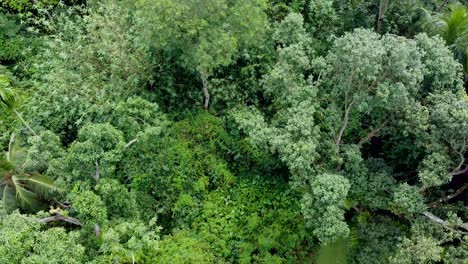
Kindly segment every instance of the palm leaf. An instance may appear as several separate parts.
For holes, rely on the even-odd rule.
[[[14,165],[10,162],[9,162],[4,159],[0,159],[0,175],[3,175],[9,172],[14,169]]]
[[[0,108],[7,109],[13,109],[15,105],[17,105],[21,100],[21,96],[20,92],[11,87],[11,84],[7,76],[3,74],[0,74]]]
[[[12,180],[15,186],[16,200],[20,203],[23,208],[30,207],[30,208],[34,208],[38,202],[37,197],[38,199],[37,195],[23,187],[23,185],[20,180],[18,176],[14,175],[13,177],[12,175]]]
[[[2,185],[0,188],[1,198],[3,203],[3,207],[7,212],[11,212],[12,211],[18,207],[17,201],[15,196],[15,192],[13,188],[12,188],[7,185]]]
[[[53,180],[46,176],[42,175],[38,173],[36,173],[30,176],[24,176],[20,177],[21,181],[23,181],[25,185],[38,195],[45,198],[48,198],[51,193],[54,192],[62,192],[61,188],[56,187],[53,181]]]

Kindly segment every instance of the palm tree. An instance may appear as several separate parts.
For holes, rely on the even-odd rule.
[[[29,172],[24,169],[25,157],[24,153],[20,150],[16,150],[14,146],[15,139],[15,135],[12,134],[7,152],[6,152],[4,157],[0,157],[0,193],[4,208],[8,211],[18,208],[33,210],[38,209],[41,204],[41,201],[48,198],[53,192],[60,192],[60,189],[56,187],[51,179],[37,172]]]
[[[22,97],[19,91],[18,91],[11,86],[11,83],[7,75],[3,74],[0,74],[0,110],[12,111],[25,126],[30,130],[33,135],[36,135],[35,131],[29,126],[27,122],[23,119],[21,115],[17,110],[18,106],[22,100]]]
[[[449,11],[432,17],[429,16],[429,26],[428,30],[435,35],[439,35],[443,38],[454,54],[456,59],[463,65],[465,76],[468,72],[468,8],[462,5],[453,5],[449,7]]]

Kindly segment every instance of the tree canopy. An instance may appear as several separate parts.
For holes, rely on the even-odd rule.
[[[468,183],[467,2],[451,0],[197,0],[101,0],[42,0],[33,1],[7,0],[0,3],[0,263],[322,263],[335,259],[352,263],[465,263],[468,258]]]

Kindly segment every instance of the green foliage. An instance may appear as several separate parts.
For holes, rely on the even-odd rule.
[[[125,100],[131,95],[135,95],[142,92],[142,88],[149,78],[149,66],[141,50],[136,45],[131,13],[123,6],[114,1],[90,1],[89,7],[84,9],[72,8],[53,17],[55,22],[50,25],[52,33],[46,40],[47,49],[35,58],[34,74],[33,78],[36,82],[36,87],[28,103],[27,113],[36,124],[44,127],[60,135],[65,142],[70,143],[79,129],[88,122],[94,120],[101,122],[102,116],[106,114],[109,104]]]
[[[310,193],[306,193],[302,200],[302,204],[304,216],[313,229],[313,233],[321,243],[328,244],[336,241],[340,238],[347,237],[349,233],[349,229],[344,220],[345,199],[347,195],[350,185],[347,179],[339,175],[327,174],[323,174],[315,177],[311,184],[311,189]]]
[[[85,259],[85,249],[79,242],[78,234],[73,231],[69,233],[63,228],[57,227],[43,230],[37,218],[31,216],[19,214],[17,211],[7,216],[0,216],[0,262],[5,263],[52,263],[56,264],[75,263],[83,263]]]
[[[0,161],[0,263],[310,263],[347,258],[349,263],[465,263],[467,258],[466,189],[465,177],[468,170],[467,97],[463,85],[463,57],[466,49],[465,6],[449,6],[456,1],[424,0],[201,0],[197,1],[159,0],[94,0],[36,1],[8,0],[0,3],[0,64],[0,115],[0,152],[7,151]],[[431,35],[421,34],[421,16],[434,11]],[[206,109],[211,95],[211,109],[197,110],[202,85]],[[26,214],[50,206],[49,213]]]
[[[85,179],[90,177],[97,181],[102,177],[114,177],[115,167],[122,157],[122,152],[125,145],[122,132],[107,123],[105,124],[89,124],[84,126],[78,133],[78,137],[76,141],[72,143],[69,149],[67,159],[67,165],[69,166],[72,176],[76,179]]]
[[[202,81],[205,99],[204,108],[208,107],[209,98],[208,87],[208,78],[217,67],[230,65],[234,55],[238,51],[251,45],[257,43],[267,26],[266,16],[263,11],[265,7],[265,0],[250,1],[242,0],[231,1],[221,0],[187,1],[182,2],[171,0],[140,0],[137,5],[139,9],[137,15],[144,41],[143,45],[149,50],[155,50],[163,56],[176,59],[180,65],[192,73],[197,73]]]
[[[399,185],[394,191],[392,201],[390,205],[392,212],[396,214],[404,214],[413,215],[421,212],[425,210],[426,208],[423,197],[421,196],[417,187],[411,186],[405,183]]]
[[[222,186],[230,186],[235,179],[228,167],[222,155],[228,139],[221,120],[205,112],[201,112],[173,125],[166,135],[160,135],[160,129],[151,130],[139,138],[137,142],[126,150],[123,158],[126,162],[122,165],[122,171],[132,182],[132,186],[138,190],[152,195],[160,201],[158,206],[166,215],[172,211],[172,217],[186,224],[191,221],[202,202],[205,195],[210,191]]]
[[[110,218],[115,219],[121,217],[125,219],[139,219],[141,214],[146,212],[138,208],[137,199],[137,193],[132,190],[129,191],[124,185],[120,184],[117,180],[113,179],[101,179],[95,188],[97,193],[101,198],[105,204],[107,208],[107,212]]]
[[[154,218],[149,223],[135,222],[122,222],[111,225],[107,228],[103,229],[103,235],[102,235],[97,257],[93,259],[90,263],[96,264],[113,263],[155,263],[159,245],[159,229]]]
[[[72,191],[68,195],[68,197],[72,203],[71,214],[82,221],[89,230],[96,225],[102,225],[107,222],[108,213],[105,204],[102,200],[100,196],[96,194],[92,191],[87,188],[78,186],[81,184],[85,185],[81,182],[77,182]]]
[[[277,152],[280,156],[281,160],[287,164],[293,176],[297,182],[307,180],[311,177],[312,163],[317,157],[318,129],[315,125],[314,113],[317,106],[314,99],[316,92],[315,87],[311,86],[305,79],[304,72],[310,68],[309,56],[311,52],[308,48],[309,41],[302,26],[303,20],[300,14],[289,14],[276,28],[274,36],[279,44],[278,51],[279,56],[278,61],[264,80],[264,88],[267,95],[273,98],[275,107],[278,111],[270,125],[260,112],[254,109],[241,109],[232,113],[240,128],[245,131],[256,144],[272,152]],[[290,35],[291,39],[283,37]]]
[[[354,146],[349,146],[343,149],[344,174],[349,181],[352,187],[349,190],[349,195],[350,201],[353,206],[358,204],[367,208],[376,209],[387,209],[391,199],[389,195],[396,186],[396,181],[392,176],[388,167],[384,164],[382,160],[368,160],[366,165],[366,163],[361,156],[361,152]]]
[[[54,5],[58,3],[60,1],[56,0],[39,0],[35,1],[25,0],[4,0],[1,2],[1,6],[3,7],[19,13],[28,11],[34,8],[34,4],[37,7],[45,6],[50,5]]]
[[[452,5],[444,12],[429,18],[426,26],[428,31],[436,35],[440,35],[445,40],[446,44],[450,47],[458,61],[463,65],[464,71],[466,74],[468,71],[468,47],[466,43],[468,42],[468,7],[461,5]]]
[[[364,263],[375,264],[388,262],[388,258],[394,254],[398,242],[398,238],[401,234],[401,232],[397,226],[389,218],[383,217],[374,217],[370,223],[363,222],[357,223],[356,230],[357,243],[352,248],[351,252],[348,256],[348,262],[352,264]]]
[[[5,74],[0,74],[0,108],[3,110],[11,110],[17,106],[21,101],[21,94],[18,90],[13,87],[12,86],[9,76]]]
[[[66,154],[63,148],[59,137],[53,133],[49,131],[42,131],[39,135],[30,137],[28,139],[28,146],[26,158],[25,162],[23,165],[27,171],[34,171],[43,172],[47,171],[50,162],[55,159],[61,158]]]
[[[28,170],[23,150],[15,148],[15,135],[13,134],[10,140],[9,148],[3,157],[0,157],[0,176],[2,180],[1,182],[0,189],[1,199],[6,210],[11,211],[17,208],[21,208],[27,210],[36,210],[42,206],[41,202],[50,198],[51,194],[62,191],[57,187],[56,187],[52,179],[34,170]]]
[[[218,66],[230,64],[233,54],[244,44],[249,43],[265,28],[265,16],[261,13],[265,3],[261,0],[253,1],[226,1],[222,0],[190,1],[183,2],[168,0],[139,0],[140,12],[139,16],[145,35],[149,38],[146,45],[150,43],[158,48],[173,49],[181,53],[181,59],[185,65],[191,69],[196,70],[200,67],[206,68],[209,72]],[[158,25],[153,27],[147,25]]]
[[[217,260],[225,260],[241,263],[249,263],[253,261],[257,263],[293,263],[297,260],[306,260],[305,252],[310,246],[310,237],[300,214],[300,206],[294,198],[294,194],[289,191],[287,187],[263,182],[255,183],[245,181],[237,184],[231,188],[224,188],[210,193],[203,207],[201,214],[193,224],[195,231],[206,241],[210,244]]]
[[[436,240],[430,237],[416,237],[408,238],[404,237],[398,245],[396,254],[389,259],[390,263],[404,263],[404,264],[436,262],[441,260],[442,247],[439,246]]]
[[[215,258],[208,244],[198,239],[187,231],[179,231],[174,234],[163,238],[159,244],[159,252],[156,261],[159,263],[164,263],[185,264],[194,263],[207,264],[215,262]]]
[[[440,5],[440,1],[434,0],[393,0],[388,2],[387,8],[383,17],[382,32],[406,36],[410,37],[422,31],[421,25],[424,14],[424,10],[434,11]],[[340,31],[349,31],[356,28],[376,29],[381,0],[335,0],[333,4],[339,19],[339,27]]]
[[[116,105],[109,105],[108,114],[104,119],[123,132],[126,138],[129,141],[135,137],[139,138],[137,134],[142,133],[146,130],[158,129],[162,130],[169,124],[165,117],[159,110],[159,106],[156,104],[139,97],[129,97],[125,102],[120,102]]]

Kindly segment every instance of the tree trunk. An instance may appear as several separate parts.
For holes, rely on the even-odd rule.
[[[208,109],[209,106],[210,96],[208,89],[208,82],[207,78],[208,78],[206,71],[202,66],[199,71],[203,86],[204,98],[204,106],[205,110]]]
[[[389,0],[381,0],[380,2],[379,11],[377,27],[376,31],[377,33],[381,33],[382,25],[385,13],[387,11]]]

